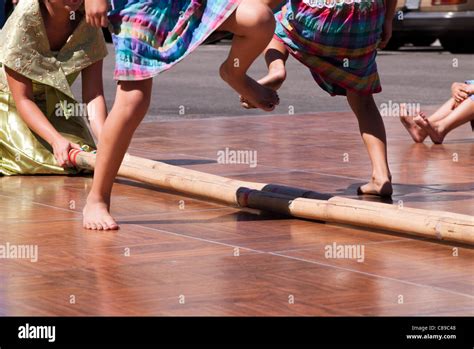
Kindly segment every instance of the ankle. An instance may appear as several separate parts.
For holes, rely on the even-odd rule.
[[[391,174],[386,172],[381,172],[379,173],[373,173],[371,178],[372,182],[379,184],[382,184],[386,182],[391,182],[392,178]]]
[[[238,68],[234,67],[233,63],[230,62],[232,61],[226,60],[220,67],[219,71],[221,78],[225,81],[234,80],[237,78],[242,77],[243,79],[243,76],[239,73]]]
[[[435,131],[441,135],[443,138],[447,133],[447,128],[441,123],[433,123],[432,125]]]
[[[276,77],[280,80],[285,80],[286,78],[286,70],[285,66],[279,65],[273,66],[275,65],[270,65],[269,68],[269,75],[275,76]]]
[[[102,203],[108,206],[110,203],[110,195],[103,194],[99,193],[95,193],[91,191],[88,196],[86,202],[86,204],[100,204]]]

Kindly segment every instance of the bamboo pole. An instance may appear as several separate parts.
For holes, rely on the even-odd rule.
[[[195,196],[233,206],[252,208],[284,214],[298,218],[350,225],[401,233],[435,239],[474,245],[474,217],[450,212],[434,211],[363,201],[340,197],[330,197],[304,189],[278,185],[236,180],[192,170],[134,156],[126,155],[118,173],[119,176],[153,185],[163,189],[176,191],[186,195]],[[71,150],[70,155],[71,162],[79,168],[93,170],[95,165],[95,154],[75,150]]]

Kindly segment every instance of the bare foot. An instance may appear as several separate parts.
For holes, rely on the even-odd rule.
[[[359,195],[373,195],[383,197],[389,197],[393,194],[393,190],[390,177],[383,180],[380,180],[373,178],[370,182],[358,188],[357,193]]]
[[[414,141],[414,142],[418,143],[422,143],[428,135],[426,131],[425,131],[417,125],[414,121],[412,116],[406,115],[400,115],[400,120],[403,125],[406,129]]]
[[[431,124],[429,120],[425,115],[421,114],[414,118],[414,122],[422,129],[427,133],[433,142],[433,143],[438,144],[442,144],[444,140],[445,134],[442,133],[436,126]]]
[[[275,91],[277,91],[281,86],[286,79],[286,69],[270,69],[268,74],[258,81],[259,84]],[[243,107],[247,109],[252,109],[256,107],[251,104],[248,100],[241,96],[240,95],[240,100]]]
[[[258,83],[247,75],[241,76],[234,73],[235,69],[227,67],[226,62],[220,66],[220,74],[222,78],[226,82],[244,98],[257,107],[266,111],[270,111],[274,110],[275,106],[279,104],[279,99],[277,93],[269,88],[263,86]]]
[[[109,212],[109,205],[101,200],[95,200],[88,198],[87,203],[83,210],[83,226],[85,229],[96,230],[116,230],[120,228]]]
[[[275,91],[279,89],[286,79],[286,69],[282,68],[277,68],[279,69],[270,69],[269,73],[268,74],[258,81],[258,83]]]

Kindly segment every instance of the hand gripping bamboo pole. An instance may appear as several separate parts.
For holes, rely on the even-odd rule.
[[[380,203],[363,201],[340,197],[331,197],[308,190],[279,185],[236,180],[170,165],[157,161],[126,155],[118,173],[119,176],[153,185],[162,189],[171,190],[187,195],[199,197],[233,206],[246,207],[285,214],[298,218],[359,226],[442,240],[474,245],[474,217],[455,213],[402,207]],[[95,154],[74,150],[70,150],[70,161],[79,168],[93,170],[95,165]]]

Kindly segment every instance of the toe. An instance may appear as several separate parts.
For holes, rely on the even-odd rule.
[[[118,229],[118,224],[112,219],[108,219],[110,220],[106,220],[105,222],[110,230],[114,230]]]

